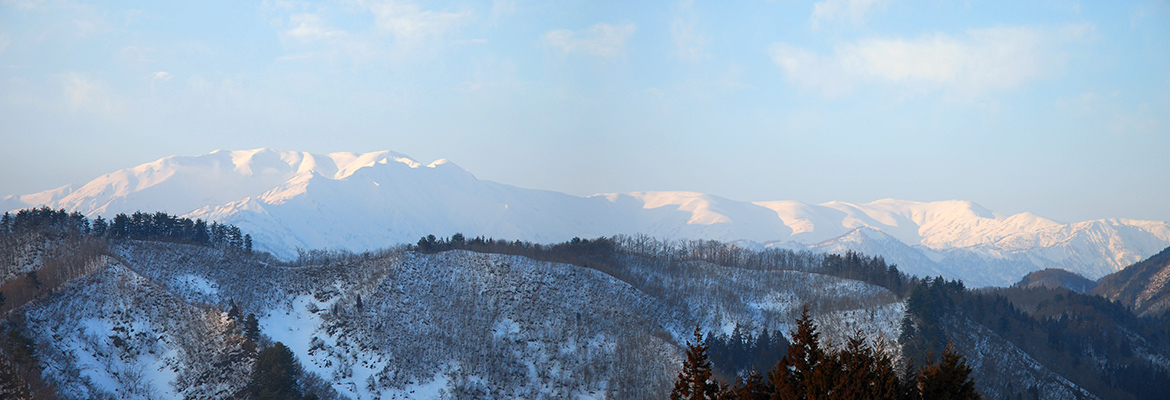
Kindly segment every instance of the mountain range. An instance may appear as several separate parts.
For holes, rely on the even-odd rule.
[[[367,250],[414,242],[427,234],[479,236],[538,242],[558,242],[578,237],[642,234],[671,240],[706,239],[733,242],[748,248],[777,247],[825,252],[857,251],[881,256],[910,274],[962,279],[970,286],[1008,286],[1033,271],[1059,267],[1097,280],[1170,246],[1170,222],[1109,219],[1063,223],[1028,213],[1004,215],[967,201],[921,202],[887,199],[861,204],[838,202],[811,204],[794,201],[743,202],[696,192],[640,192],[599,194],[583,197],[550,191],[527,189],[479,179],[444,158],[426,165],[392,151],[323,154],[259,149],[240,151],[219,151],[197,156],[173,156],[101,176],[79,187],[66,186],[38,193],[0,197],[0,211],[45,206],[80,212],[92,218],[139,211],[157,211],[233,224],[252,234],[256,247],[283,258],[296,258],[298,250],[321,249]]]

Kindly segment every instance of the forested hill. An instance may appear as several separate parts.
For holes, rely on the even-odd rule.
[[[908,276],[880,258],[851,253],[832,255],[776,249],[754,251],[715,241],[664,241],[645,236],[620,236],[545,244],[462,237],[424,237],[413,245],[360,254],[312,249],[287,262],[227,244],[190,244],[168,236],[140,239],[89,232],[20,223],[20,234],[9,228],[4,251],[24,269],[6,283],[41,288],[20,309],[6,308],[0,377],[7,393],[49,391],[65,398],[199,398],[247,395],[270,361],[280,361],[282,345],[295,360],[292,392],[326,398],[538,398],[547,397],[665,399],[680,366],[684,345],[696,326],[721,344],[711,346],[718,371],[727,377],[773,361],[784,347],[802,305],[808,305],[825,343],[840,345],[857,331],[899,361],[899,368],[918,364],[949,342],[970,361],[977,390],[988,398],[1156,398],[1166,379],[1166,323],[1131,314],[1127,309],[1099,298],[1050,289],[969,290],[959,281]],[[73,221],[68,214],[52,211],[51,220]]]
[[[1083,294],[1089,293],[1098,283],[1073,272],[1055,268],[1044,269],[1044,270],[1031,272],[1014,285],[1012,287],[1031,288],[1044,288],[1053,289],[1062,287]]]
[[[362,254],[306,250],[298,260],[287,262],[225,246],[199,246],[163,241],[105,238],[85,264],[90,267],[50,293],[9,313],[4,329],[6,365],[18,366],[9,376],[27,391],[52,390],[64,398],[221,398],[250,392],[262,351],[284,345],[299,363],[295,391],[324,398],[589,398],[666,399],[679,365],[683,344],[696,325],[711,333],[739,326],[746,332],[787,332],[803,304],[809,303],[826,338],[841,340],[859,328],[869,337],[894,338],[904,309],[895,294],[879,286],[805,271],[736,268],[704,261],[655,259],[617,252],[604,264],[581,266],[514,255],[482,253],[463,250],[424,252],[401,248]],[[44,242],[45,253],[71,253],[80,241],[55,239]],[[617,242],[607,239],[562,244],[588,257],[591,246],[613,247]],[[727,246],[711,242],[694,249],[717,257]]]
[[[1118,272],[1102,278],[1092,292],[1096,294],[1125,305],[1140,315],[1145,315],[1157,317],[1166,315],[1170,307],[1170,246],[1154,256],[1134,264]]]
[[[1042,287],[967,290],[959,282],[927,279],[915,287],[907,301],[907,318],[903,324],[900,342],[907,357],[918,359],[949,342],[959,347],[960,351],[972,360],[983,387],[983,393],[991,398],[1033,398],[1053,391],[1051,382],[1070,381],[1085,392],[1066,393],[1077,398],[1093,396],[1109,399],[1163,399],[1170,389],[1170,321],[1164,318],[1139,317],[1123,305],[1097,296],[1082,294],[1063,288],[1050,289]],[[1054,375],[1042,374],[1041,379],[1020,379],[1022,371],[1045,366]],[[1024,356],[1012,362],[1009,352],[1022,352]]]

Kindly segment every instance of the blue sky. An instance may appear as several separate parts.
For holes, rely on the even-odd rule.
[[[702,2],[370,1],[285,2],[15,1],[0,3],[0,194],[24,194],[89,180],[101,174],[168,156],[262,147],[313,152],[395,150],[425,162],[446,157],[483,179],[574,194],[652,190],[692,190],[740,200],[867,201],[888,198],[928,201],[963,198],[1006,213],[1029,211],[1064,222],[1100,218],[1170,219],[1170,2],[998,2],[867,0]]]

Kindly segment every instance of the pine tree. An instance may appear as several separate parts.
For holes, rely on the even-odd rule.
[[[259,330],[258,320],[255,314],[249,313],[246,317],[244,323],[244,336],[253,342],[257,342],[259,340],[259,336],[260,328]]]
[[[105,236],[107,231],[107,223],[100,215],[93,221],[93,227],[92,232],[94,236]]]
[[[234,321],[238,321],[241,317],[239,308],[237,304],[233,300],[229,300],[229,310],[227,315],[230,319]]]
[[[861,331],[857,330],[847,341],[846,348],[836,353],[844,380],[840,379],[834,390],[834,395],[847,399],[876,398],[887,398],[878,396],[876,361],[873,350],[864,339]]]
[[[974,384],[970,377],[971,369],[966,363],[965,358],[956,352],[948,342],[941,360],[937,365],[929,355],[918,378],[922,399],[951,400],[977,400],[981,398],[975,390]]]
[[[903,383],[900,388],[898,396],[898,400],[922,400],[922,397],[918,387],[917,381],[919,373],[912,357],[905,357],[906,363],[903,375],[904,379]]]
[[[298,391],[296,381],[298,373],[294,357],[291,351],[279,341],[261,351],[257,356],[248,390],[254,400],[277,400],[302,399]]]
[[[792,343],[788,346],[788,351],[774,369],[769,372],[769,383],[776,389],[773,399],[792,400],[802,400],[821,397],[817,394],[827,393],[832,382],[832,377],[828,372],[834,367],[826,364],[826,357],[819,344],[819,335],[810,315],[807,304],[803,307],[801,316],[797,321],[797,326],[792,333]]]
[[[732,396],[729,397],[738,400],[769,400],[774,391],[764,379],[757,369],[753,367],[747,378],[739,377],[730,392]]]
[[[693,341],[688,342],[687,357],[683,364],[683,369],[679,374],[674,388],[671,393],[671,400],[714,400],[720,398],[721,390],[719,383],[712,380],[711,375],[712,366],[707,355],[707,347],[704,343],[702,334],[698,326],[696,326]]]

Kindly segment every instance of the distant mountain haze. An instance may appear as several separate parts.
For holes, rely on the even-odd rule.
[[[238,151],[221,150],[198,156],[174,156],[103,175],[79,187],[67,186],[38,193],[0,197],[0,209],[11,210],[44,205],[108,218],[118,213],[158,211],[233,224],[252,234],[257,248],[285,258],[296,256],[298,249],[326,248],[359,251],[413,242],[426,234],[479,236],[540,242],[560,242],[571,238],[640,233],[667,239],[709,239],[732,242],[751,248],[779,247],[834,252],[852,250],[882,256],[909,273],[962,279],[970,286],[1010,286],[1032,271],[1059,267],[1095,280],[1170,247],[1170,223],[1113,218],[1064,224],[1029,213],[1003,215],[968,201],[920,202],[886,199],[863,204],[836,202],[809,204],[793,201],[742,202],[696,192],[638,192],[601,194],[585,197],[518,187],[479,179],[446,159],[424,164],[392,151],[318,154],[259,149]]]

